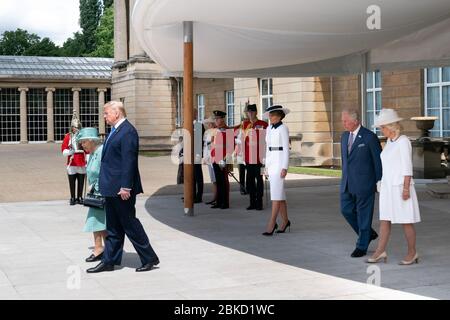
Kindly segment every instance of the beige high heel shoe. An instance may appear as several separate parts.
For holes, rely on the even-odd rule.
[[[384,263],[388,262],[387,261],[387,254],[388,253],[385,252],[381,253],[378,257],[374,258],[370,258],[366,260],[366,263],[377,263],[382,260],[384,260]]]
[[[417,251],[416,253],[412,260],[408,261],[403,260],[398,264],[401,265],[411,265],[415,263],[417,264],[419,261],[419,257]]]

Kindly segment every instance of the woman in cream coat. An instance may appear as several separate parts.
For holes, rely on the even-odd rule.
[[[270,124],[266,130],[266,148],[265,167],[266,173],[269,177],[270,187],[270,192],[272,203],[272,215],[265,231],[262,235],[271,236],[278,229],[277,220],[278,214],[282,216],[283,223],[277,233],[284,233],[291,224],[288,218],[286,198],[284,183],[288,168],[289,162],[289,132],[287,126],[281,123],[285,116],[290,110],[277,105],[268,108],[263,117],[270,119]]]
[[[408,253],[400,263],[400,265],[410,265],[418,262],[419,257],[416,248],[416,235],[414,223],[420,222],[420,214],[416,192],[414,186],[412,164],[412,148],[408,137],[400,134],[400,126],[399,121],[402,120],[393,109],[382,109],[375,121],[375,126],[381,128],[383,135],[387,138],[387,142],[381,154],[383,173],[380,188],[379,204],[380,216],[380,238],[376,252],[366,261],[373,264],[382,260],[386,263],[387,257],[386,250],[391,230],[391,224],[402,224],[408,247]]]

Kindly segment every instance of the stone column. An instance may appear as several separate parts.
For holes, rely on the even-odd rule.
[[[55,90],[55,88],[46,88],[47,96],[47,142],[54,142],[54,104],[53,93]]]
[[[77,115],[80,119],[80,105],[79,94],[81,90],[81,88],[72,88],[73,94],[73,109],[76,110],[77,114]]]
[[[103,117],[103,107],[105,104],[105,92],[108,90],[105,88],[99,88],[97,90],[99,94],[98,100],[99,102],[98,118],[99,126],[99,135],[105,135],[106,131],[105,121]]]
[[[28,88],[22,87],[17,89],[20,93],[20,143],[28,143],[27,132],[27,94]]]
[[[127,17],[126,11],[125,0],[114,0],[114,53],[114,58],[115,62],[124,62],[128,60],[128,53],[127,24]]]
[[[145,52],[140,45],[137,38],[136,31],[135,33],[133,29],[130,25],[130,31],[129,48],[129,52],[130,58],[133,57],[143,57],[145,56]],[[136,2],[138,1],[134,0],[130,0],[130,16],[128,20],[129,21],[131,22],[131,17],[132,11]]]

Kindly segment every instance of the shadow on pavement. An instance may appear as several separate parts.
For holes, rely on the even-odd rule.
[[[349,257],[355,246],[356,235],[347,224],[341,215],[339,207],[339,179],[286,180],[287,187],[288,211],[292,226],[291,232],[270,237],[261,236],[270,215],[270,209],[266,208],[262,211],[245,211],[248,204],[248,197],[240,195],[238,186],[235,182],[231,188],[231,210],[212,209],[203,203],[195,206],[195,217],[188,217],[183,214],[182,185],[167,186],[160,189],[146,201],[146,209],[151,216],[165,225],[195,237],[242,252],[297,267],[365,283],[372,274],[365,262],[366,257],[357,259]],[[417,224],[417,247],[422,260],[419,264],[403,268],[397,264],[406,253],[406,245],[401,226],[395,225],[392,229],[392,237],[390,241],[388,263],[380,264],[381,286],[437,298],[450,299],[450,231],[450,199],[432,199],[427,193],[424,186],[417,186],[423,223]],[[373,227],[378,230],[378,212],[377,197]],[[376,243],[371,243],[369,254],[375,249]],[[205,194],[204,201],[210,200],[211,194]],[[206,186],[206,192],[210,192],[210,186]]]

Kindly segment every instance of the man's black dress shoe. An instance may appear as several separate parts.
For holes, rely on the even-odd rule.
[[[249,208],[248,206],[246,210],[252,210],[256,209],[256,206],[252,205],[249,206]]]
[[[114,265],[108,265],[103,262],[100,262],[98,265],[92,268],[87,269],[86,273],[96,273],[108,271],[113,271],[114,269]]]
[[[84,204],[84,200],[81,196],[81,198],[77,198],[76,201],[77,204],[83,205]]]
[[[376,240],[378,238],[378,234],[377,233],[373,231],[371,234],[370,242],[371,241]]]
[[[159,264],[159,260],[156,260],[156,261],[142,265],[141,267],[136,269],[136,272],[143,272],[152,270],[154,267],[155,266]]]
[[[76,202],[75,198],[71,198],[70,201],[70,205],[72,206],[76,204]]]
[[[224,205],[219,208],[221,209],[229,209],[229,206],[228,205]]]
[[[352,252],[351,257],[355,258],[362,257],[366,255],[366,251],[361,250],[357,248]]]
[[[217,202],[214,200],[207,202],[205,204],[209,205],[213,205]]]
[[[103,252],[101,253],[100,254],[96,256],[93,254],[84,260],[87,262],[92,262],[99,261],[101,260],[103,256]]]

